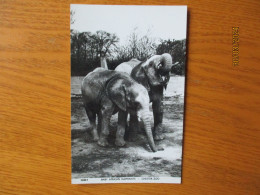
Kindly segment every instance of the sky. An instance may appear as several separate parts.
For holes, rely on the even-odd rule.
[[[74,20],[76,21],[71,26],[71,28],[80,32],[87,32],[85,31],[95,32],[98,30],[103,30],[110,33],[115,33],[120,39],[120,43],[124,44],[127,40],[131,32],[133,32],[134,28],[137,28],[137,32],[143,35],[150,29],[150,36],[156,39],[173,39],[180,40],[186,38],[187,14],[187,6],[140,6],[108,5],[89,5],[71,4],[71,10],[75,11]]]

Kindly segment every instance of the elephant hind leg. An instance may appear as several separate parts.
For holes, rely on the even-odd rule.
[[[101,132],[101,128],[102,120],[102,116],[101,111],[100,111],[97,116],[98,116],[98,121],[97,130],[100,135]]]
[[[91,110],[86,107],[85,107],[87,115],[89,119],[91,128],[92,129],[92,133],[94,141],[98,141],[99,139],[99,138],[96,125],[96,114],[95,112]]]
[[[112,102],[108,99],[104,99],[102,103],[103,103],[102,106],[99,116],[100,118],[101,116],[101,124],[100,129],[101,127],[100,137],[98,141],[98,145],[103,146],[107,146],[108,144],[107,138],[109,134],[109,127],[110,119],[112,115],[114,110],[114,106]]]

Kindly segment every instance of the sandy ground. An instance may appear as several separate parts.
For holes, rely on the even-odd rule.
[[[110,130],[110,134],[108,138],[109,146],[104,148],[97,145],[90,134],[89,122],[82,104],[82,101],[78,89],[81,78],[76,78],[72,78],[72,83],[71,112],[71,123],[72,137],[71,141],[72,151],[72,178],[78,178],[121,177],[170,177],[181,177],[181,171],[182,144],[183,134],[183,105],[184,101],[183,92],[183,87],[184,77],[172,77],[166,91],[164,101],[164,110],[165,112],[163,122],[166,138],[161,141],[157,141],[156,145],[164,148],[164,150],[153,153],[148,146],[147,139],[143,130],[140,131],[135,142],[126,141],[126,146],[119,148],[114,145],[117,122],[117,114],[111,118]],[[151,112],[150,116],[152,125],[153,118]]]

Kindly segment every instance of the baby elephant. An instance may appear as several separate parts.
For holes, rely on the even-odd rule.
[[[126,123],[127,112],[135,115],[145,123],[145,130],[151,150],[155,152],[157,151],[154,142],[150,124],[149,111],[149,96],[147,90],[141,85],[136,82],[127,74],[110,70],[106,70],[102,68],[98,68],[89,73],[84,79],[82,83],[82,93],[84,106],[91,125],[93,137],[95,141],[98,141],[98,145],[103,146],[108,146],[107,138],[109,131],[109,124],[111,116],[119,111],[118,118],[118,124],[115,144],[122,147],[125,143],[124,138]],[[96,114],[98,117],[98,125],[101,129],[100,136],[98,135],[96,123]]]

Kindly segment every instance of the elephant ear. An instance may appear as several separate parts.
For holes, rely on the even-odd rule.
[[[123,83],[123,79],[119,78],[116,77],[116,78],[111,79],[106,86],[106,92],[110,100],[118,106],[121,110],[126,111],[127,106],[126,97],[126,89],[124,84]]]

